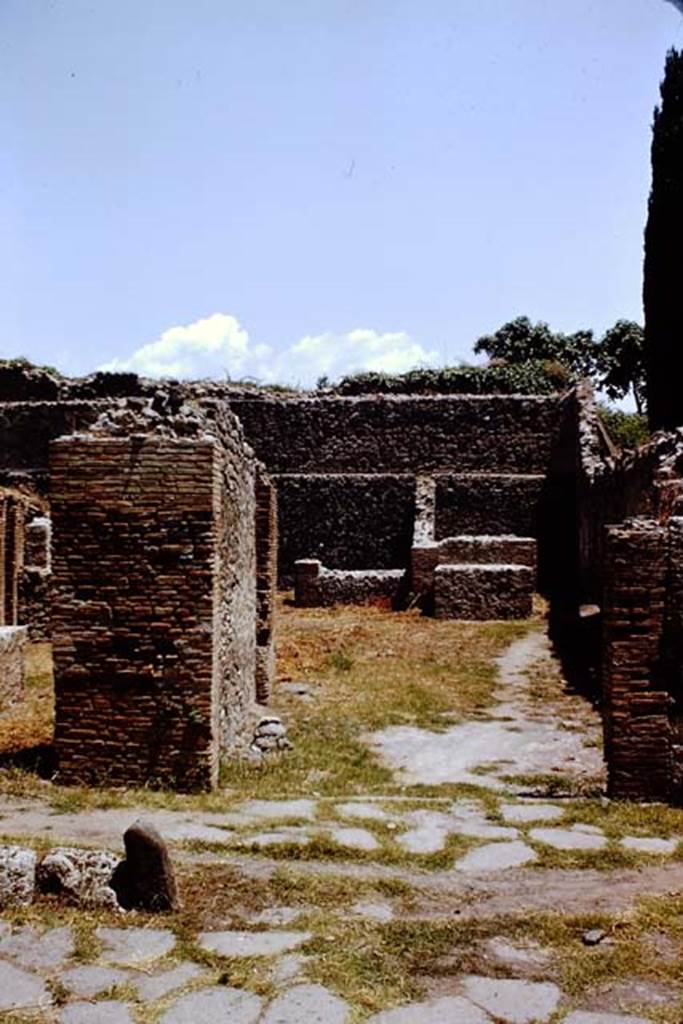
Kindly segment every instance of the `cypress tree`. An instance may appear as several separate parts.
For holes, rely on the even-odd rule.
[[[660,86],[661,104],[655,108],[651,150],[652,180],[645,237],[645,250],[643,295],[645,319],[645,351],[649,421],[652,429],[670,429],[683,424],[683,53],[672,49],[667,54],[664,78]]]

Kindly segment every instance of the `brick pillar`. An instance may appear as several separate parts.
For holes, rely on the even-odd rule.
[[[54,528],[52,625],[56,700],[56,741],[60,781],[123,785],[164,784],[184,791],[209,787],[217,781],[221,689],[227,672],[221,660],[226,643],[217,609],[222,595],[217,523],[225,521],[218,445],[211,439],[176,439],[138,435],[127,438],[77,435],[56,440],[51,447],[51,499]]]
[[[672,516],[668,523],[669,541],[669,552],[667,602],[664,643],[664,675],[666,687],[673,700],[670,716],[673,730],[673,747],[675,780],[677,788],[674,798],[678,803],[683,803],[683,516]]]
[[[673,790],[673,760],[669,694],[661,686],[661,645],[664,619],[668,561],[667,529],[652,520],[635,519],[606,529],[605,543],[603,618],[603,716],[610,794],[615,797],[643,800],[668,800]]]
[[[19,577],[23,570],[24,550],[24,527],[25,509],[23,503],[15,497],[10,495],[5,499],[4,534],[4,625],[18,625],[19,611]]]
[[[255,484],[255,531],[256,553],[256,698],[259,703],[266,704],[270,696],[275,674],[275,650],[273,634],[277,578],[278,533],[277,522],[277,493],[274,484],[263,472],[257,472]]]

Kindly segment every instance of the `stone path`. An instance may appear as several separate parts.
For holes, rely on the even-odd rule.
[[[558,728],[558,707],[539,704],[530,697],[527,673],[534,667],[540,667],[546,675],[559,676],[559,668],[553,659],[549,639],[540,631],[533,631],[513,644],[498,660],[499,685],[494,694],[495,703],[485,717],[456,725],[438,734],[411,726],[392,726],[375,733],[371,739],[372,745],[405,782],[432,785],[444,783],[467,783],[502,791],[509,789],[503,778],[511,774],[528,774],[558,771],[580,778],[601,778],[603,773],[600,739],[601,727],[598,714],[575,697],[566,699],[566,713],[574,728]]]
[[[169,841],[177,861],[227,864],[256,879],[267,878],[286,863],[301,876],[343,875],[361,880],[400,879],[411,884],[413,903],[409,912],[388,888],[354,897],[337,913],[355,929],[385,929],[408,917],[416,924],[526,913],[551,909],[572,914],[630,909],[638,893],[675,893],[683,890],[682,834],[639,825],[615,831],[608,802],[533,797],[508,776],[557,768],[577,780],[601,778],[596,714],[574,698],[541,707],[529,692],[528,670],[539,663],[550,672],[548,642],[538,631],[515,643],[500,660],[496,702],[487,715],[436,733],[401,726],[368,738],[403,781],[474,783],[484,791],[464,797],[401,797],[400,792],[324,798],[310,792],[300,799],[232,801],[222,812],[146,810],[145,814]],[[163,1024],[346,1024],[363,1004],[350,1005],[329,985],[321,985],[320,925],[312,907],[273,905],[236,921],[178,939],[170,927],[140,927],[140,918],[96,930],[94,947],[86,955],[69,927],[10,926],[0,920],[0,1016],[15,1010],[50,1024],[131,1024],[142,1016]],[[563,987],[550,946],[518,941],[513,932],[483,939],[467,961],[469,969],[428,979],[425,997],[361,1018],[373,1024],[639,1024],[674,1019],[655,1015],[675,1005],[678,995],[663,983],[631,978],[577,998]],[[121,835],[140,811],[126,807],[58,814],[47,800],[0,797],[0,831],[9,836],[121,849]],[[314,842],[334,853],[328,861],[296,860]],[[600,858],[620,857],[633,867],[610,872]]]
[[[0,1011],[22,1010],[40,1014],[37,1019],[64,1024],[121,1024],[133,1021],[141,1006],[157,1012],[160,1024],[214,1024],[223,1020],[236,1024],[343,1024],[351,1019],[351,1007],[328,988],[305,980],[305,965],[310,956],[299,956],[295,972],[284,970],[292,949],[306,946],[311,934],[299,931],[222,931],[201,933],[196,940],[201,949],[230,958],[267,958],[279,992],[268,1000],[246,990],[218,983],[220,959],[215,969],[186,960],[170,960],[176,953],[176,938],[169,929],[99,928],[100,951],[91,964],[74,963],[74,942],[69,929],[53,929],[40,934],[27,927],[6,931],[0,965]],[[454,980],[458,994],[411,1004],[371,1016],[371,1024],[495,1024],[535,1024],[562,1020],[569,1024],[648,1024],[648,1018],[619,1013],[604,1014],[575,1008],[557,984],[520,978],[464,974]],[[523,950],[502,939],[488,942],[493,959],[512,966],[544,965],[548,955],[541,949]],[[36,941],[43,949],[58,950],[50,958],[35,957],[31,969],[21,965],[29,941]],[[56,1002],[51,994],[58,988],[64,995]]]

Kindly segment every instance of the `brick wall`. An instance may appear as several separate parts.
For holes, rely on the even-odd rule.
[[[253,472],[239,457],[237,440],[231,451],[213,439],[179,439],[153,436],[114,437],[78,435],[57,440],[52,444],[53,588],[52,624],[56,691],[56,740],[60,780],[131,785],[164,784],[187,790],[208,787],[216,781],[220,748],[234,744],[245,729],[254,676],[254,577]]]
[[[607,528],[605,542],[603,617],[603,717],[610,792],[615,797],[633,799],[671,800],[675,791],[673,733],[670,717],[671,698],[662,675],[662,646],[668,572],[668,528],[652,520],[635,519]]]

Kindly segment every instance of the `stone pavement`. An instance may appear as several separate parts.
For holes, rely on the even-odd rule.
[[[160,1024],[313,1024],[346,1024],[351,1018],[351,1006],[324,986],[306,980],[306,963],[314,958],[304,954],[310,934],[303,931],[219,931],[202,933],[196,938],[199,949],[232,958],[266,957],[277,992],[271,999],[220,982],[220,959],[211,967],[176,957],[176,938],[171,930],[154,928],[99,928],[96,934],[100,946],[92,963],[75,961],[75,945],[69,928],[59,928],[40,932],[28,925],[13,931],[4,925],[0,967],[0,1012],[23,1011],[32,1013],[35,1020],[63,1024],[133,1024],[140,1008],[151,1010]],[[458,994],[421,1001],[384,1011],[369,1018],[371,1024],[534,1024],[562,1021],[566,1024],[648,1024],[649,1018],[623,1013],[605,1013],[577,1008],[554,982],[464,974],[453,981]],[[544,964],[544,950],[518,948],[502,940],[488,943],[499,961]],[[301,950],[295,970],[280,970],[294,950]]]

